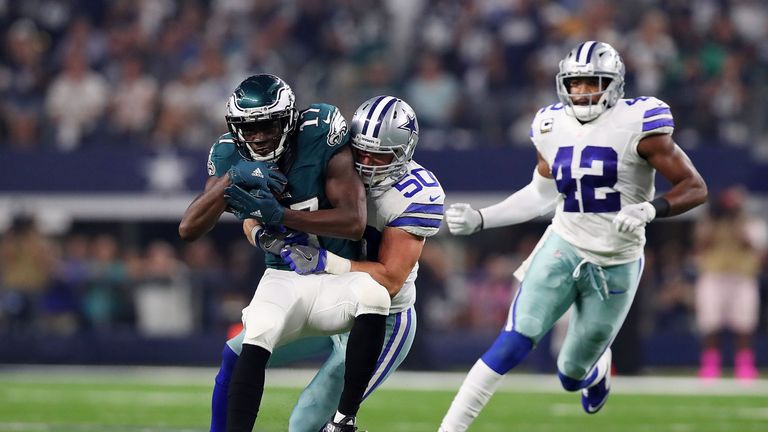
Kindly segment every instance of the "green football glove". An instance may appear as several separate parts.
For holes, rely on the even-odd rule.
[[[266,191],[271,191],[279,195],[283,193],[288,182],[286,176],[280,172],[278,168],[275,164],[258,161],[249,161],[241,160],[231,167],[228,171],[229,177],[232,184],[243,187],[249,190],[254,189],[260,189]]]
[[[262,225],[275,226],[281,225],[283,220],[285,209],[275,198],[271,192],[259,189],[255,189],[249,192],[236,185],[231,185],[225,189],[224,196],[232,212],[241,220],[252,218],[260,220]]]

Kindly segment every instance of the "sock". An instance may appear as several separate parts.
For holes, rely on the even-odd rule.
[[[377,361],[383,345],[386,328],[386,315],[362,314],[355,318],[354,323],[349,335],[346,352],[344,386],[341,396],[338,411],[347,416],[356,416],[363,398],[366,389],[375,371]]]
[[[750,380],[758,378],[759,374],[758,370],[756,368],[753,350],[746,348],[742,348],[736,353],[734,361],[735,369],[735,377],[739,379]]]
[[[474,365],[469,372],[442,421],[440,430],[447,432],[461,432],[466,431],[497,389],[504,376],[492,369],[480,358]]]
[[[701,366],[698,373],[700,378],[708,379],[720,377],[721,371],[721,355],[719,350],[715,348],[707,348],[701,355]]]
[[[257,416],[264,388],[266,364],[270,356],[270,352],[261,347],[243,343],[241,355],[237,362],[230,382],[227,400],[228,401],[226,427],[226,432],[251,432]]]
[[[504,375],[524,360],[527,355],[533,348],[533,341],[529,338],[516,331],[504,331],[503,329],[490,348],[485,352],[481,358],[483,362],[500,375]]]
[[[230,380],[236,364],[238,356],[226,343],[222,354],[222,360],[219,372],[216,377],[212,397],[212,414],[211,419],[210,432],[226,432],[227,396]]]
[[[584,388],[588,388],[593,386],[600,382],[605,376],[609,371],[611,364],[609,361],[610,354],[609,352],[610,348],[608,348],[601,356],[596,363],[593,369],[596,373],[592,371],[587,376]],[[594,373],[594,378],[590,381],[587,379],[593,375]]]
[[[609,347],[601,356],[592,368],[583,379],[576,379],[565,375],[562,371],[558,370],[558,376],[564,389],[568,391],[575,391],[592,387],[601,381],[608,372],[611,366],[611,353]]]

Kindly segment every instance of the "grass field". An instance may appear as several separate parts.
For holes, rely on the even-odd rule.
[[[189,369],[51,368],[19,369],[0,369],[0,431],[49,432],[161,432],[206,431],[209,419],[210,383],[215,372],[211,369]],[[692,379],[616,377],[611,399],[601,413],[590,417],[581,411],[578,395],[561,392],[554,377],[511,374],[470,430],[487,432],[518,431],[535,432],[612,431],[733,432],[768,431],[768,382],[762,381],[746,387],[727,379],[706,386]],[[435,431],[462,378],[462,374],[418,374],[398,372],[387,386],[377,391],[364,405],[359,417],[359,426],[370,431]],[[271,371],[256,431],[285,431],[286,419],[302,385],[310,376],[308,371]]]

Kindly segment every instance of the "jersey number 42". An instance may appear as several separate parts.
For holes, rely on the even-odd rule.
[[[574,147],[559,147],[551,168],[558,189],[564,196],[564,205],[563,210],[567,212],[594,213],[616,212],[621,209],[620,193],[613,189],[617,183],[618,165],[618,156],[615,150],[609,147],[586,146],[581,152],[579,161],[574,161]]]

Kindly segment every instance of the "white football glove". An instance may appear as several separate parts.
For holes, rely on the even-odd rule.
[[[616,228],[618,232],[623,233],[634,231],[639,228],[643,227],[654,219],[656,215],[656,208],[649,202],[644,202],[639,204],[633,204],[623,207],[613,219],[613,224]]]
[[[476,232],[482,229],[483,220],[479,211],[474,209],[467,203],[453,203],[445,212],[445,219],[450,231],[452,235],[468,235]]]

